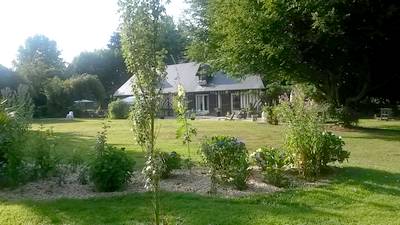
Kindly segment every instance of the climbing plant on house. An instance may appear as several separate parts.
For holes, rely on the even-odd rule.
[[[121,31],[123,56],[129,73],[133,78],[132,90],[135,100],[132,109],[132,118],[134,134],[137,142],[146,153],[146,160],[145,167],[143,171],[146,177],[146,188],[153,192],[153,204],[155,219],[155,224],[160,224],[160,189],[159,185],[160,177],[160,162],[159,151],[156,147],[156,129],[155,120],[161,100],[161,92],[160,85],[165,76],[166,65],[164,64],[165,52],[160,46],[160,17],[164,12],[164,8],[159,0],[120,0],[119,3],[122,21]]]

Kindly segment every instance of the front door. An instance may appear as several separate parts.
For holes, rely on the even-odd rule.
[[[209,112],[209,95],[207,94],[200,94],[195,96],[197,97],[195,98],[196,102],[196,112],[199,114],[208,114]]]

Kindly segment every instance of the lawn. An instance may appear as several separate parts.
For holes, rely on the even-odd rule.
[[[360,224],[400,224],[400,121],[390,121],[362,120],[357,130],[335,132],[343,137],[346,142],[346,147],[351,153],[349,162],[343,164],[330,184],[322,187],[293,189],[278,193],[231,199],[219,197],[206,197],[193,194],[171,193],[162,193],[163,212],[173,225],[177,221],[181,224]],[[0,200],[0,224],[147,224],[151,218],[151,196],[147,194],[131,194],[124,196],[81,200],[73,199],[64,199],[49,201],[10,201]],[[205,135],[209,136],[218,134],[236,136],[243,140],[250,151],[264,145],[280,146],[283,141],[283,127],[242,121],[209,121],[203,120],[192,122],[199,132],[194,144],[197,147],[201,138]],[[66,157],[70,157],[75,150],[85,157],[90,157],[95,140],[95,136],[101,127],[102,120],[82,120],[68,121],[52,119],[36,121],[32,129],[38,129],[40,124],[47,128],[52,127],[58,139],[57,150]],[[139,168],[143,161],[143,155],[139,147],[135,145],[128,121],[122,120],[112,120],[109,132],[109,143],[126,148],[136,160]],[[162,150],[175,151],[185,154],[186,150],[179,140],[175,139],[175,120],[159,120],[158,145]],[[201,159],[197,154],[196,159]]]

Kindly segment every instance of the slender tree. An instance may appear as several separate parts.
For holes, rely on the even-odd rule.
[[[119,3],[122,20],[121,33],[121,41],[123,54],[128,71],[133,77],[132,87],[133,95],[135,99],[132,109],[132,116],[133,128],[137,143],[139,144],[146,153],[146,163],[143,171],[147,178],[146,183],[146,187],[153,192],[153,204],[155,219],[155,224],[160,224],[160,199],[159,192],[160,170],[159,151],[156,147],[155,118],[158,111],[161,100],[161,84],[165,77],[166,66],[164,62],[165,56],[165,52],[161,47],[159,40],[160,28],[160,19],[165,10],[160,0],[120,0]]]
[[[192,141],[193,136],[197,135],[197,131],[196,128],[192,127],[191,123],[189,123],[188,118],[189,114],[188,116],[189,111],[187,107],[187,105],[185,91],[184,87],[180,84],[178,86],[178,92],[174,99],[174,110],[176,114],[178,125],[178,127],[176,133],[176,137],[182,139],[184,145],[185,144],[186,145],[188,154],[188,163],[189,169],[191,166],[191,157],[190,144]]]

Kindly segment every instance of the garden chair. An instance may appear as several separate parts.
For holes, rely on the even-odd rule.
[[[235,112],[234,112],[231,114],[226,116],[225,120],[233,120],[234,116],[235,116]]]

